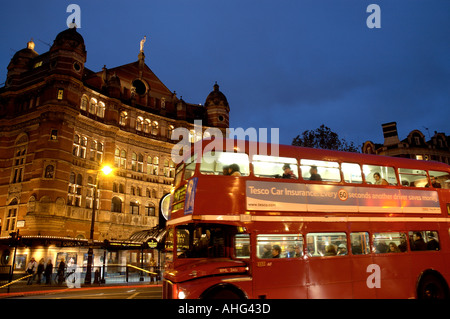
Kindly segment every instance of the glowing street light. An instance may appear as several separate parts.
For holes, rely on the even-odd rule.
[[[85,278],[85,284],[91,284],[92,274],[93,252],[93,239],[95,220],[96,205],[97,197],[97,192],[99,188],[99,176],[101,171],[105,177],[109,175],[114,171],[109,165],[105,165],[97,170],[96,169],[97,174],[96,176],[96,180],[93,191],[93,198],[92,209],[91,224],[89,242],[90,246],[88,250],[87,268]]]

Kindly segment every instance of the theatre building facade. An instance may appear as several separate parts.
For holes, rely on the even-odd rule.
[[[194,120],[202,120],[203,128],[214,127],[224,132],[228,126],[229,110],[228,102],[216,83],[203,105],[185,102],[165,86],[145,63],[144,39],[137,54],[137,61],[122,66],[93,71],[85,67],[87,54],[83,38],[74,26],[59,33],[48,52],[37,54],[32,41],[28,42],[27,47],[15,53],[7,68],[7,80],[0,90],[0,265],[11,265],[13,248],[17,245],[16,269],[21,269],[30,258],[51,260],[56,266],[62,258],[70,258],[80,266],[86,263],[87,246],[92,245],[91,232],[97,250],[94,250],[94,265],[101,265],[105,249],[109,249],[107,259],[111,262],[133,262],[134,257],[127,256],[125,251],[114,251],[104,243],[127,243],[134,234],[157,228],[159,203],[162,196],[169,192],[174,175],[175,165],[171,158],[172,147],[180,141],[171,139],[172,130],[182,127],[189,131],[191,143],[201,136],[194,134]],[[106,176],[101,169],[108,164],[114,170]],[[154,258],[154,252],[150,251],[144,259]],[[17,232],[21,240],[13,240]]]

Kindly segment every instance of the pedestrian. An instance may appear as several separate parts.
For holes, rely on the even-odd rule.
[[[28,277],[27,285],[31,285],[34,280],[36,274],[37,268],[37,262],[36,262],[34,257],[32,257],[27,265],[26,273],[31,276]]]
[[[37,267],[37,272],[36,270],[37,278],[37,284],[41,284],[42,275],[44,271],[45,267],[44,260],[44,258],[41,258]]]
[[[46,279],[46,284],[51,284],[51,278],[53,271],[53,265],[51,259],[49,258],[45,268],[44,274]]]
[[[60,286],[64,281],[65,279],[65,266],[66,268],[64,257],[60,262],[58,266],[57,273],[57,281]]]

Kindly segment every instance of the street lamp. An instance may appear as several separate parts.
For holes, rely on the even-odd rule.
[[[99,175],[101,171],[105,177],[111,174],[113,170],[110,166],[106,165],[97,171],[95,184],[93,188],[93,196],[92,211],[91,222],[89,242],[88,257],[87,262],[87,266],[85,278],[85,284],[91,284],[92,275],[93,253],[93,240],[95,220],[96,206],[97,196],[97,192],[99,188]]]

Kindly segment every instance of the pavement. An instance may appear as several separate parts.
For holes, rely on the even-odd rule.
[[[22,281],[16,282],[7,287],[0,288],[0,299],[25,296],[30,296],[42,294],[46,294],[58,292],[69,289],[73,289],[98,290],[107,288],[123,288],[121,287],[133,288],[145,286],[150,286],[157,287],[162,284],[153,282],[145,281],[115,283],[108,283],[100,284],[94,283],[90,285],[88,284],[81,284],[76,288],[65,283],[60,284],[62,285],[54,284],[38,284],[34,283],[30,285],[27,285],[26,280]]]

